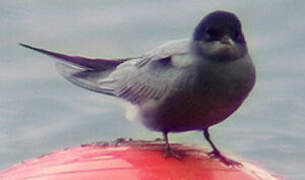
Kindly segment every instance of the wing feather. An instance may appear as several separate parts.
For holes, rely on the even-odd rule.
[[[115,96],[122,98],[134,104],[140,104],[144,103],[149,100],[157,100],[165,96],[170,89],[176,86],[176,84],[180,82],[175,80],[184,78],[180,78],[182,70],[172,65],[171,60],[172,56],[180,56],[189,53],[189,42],[184,40],[177,43],[169,43],[162,46],[156,49],[151,51],[141,58],[125,62],[118,66],[109,76],[110,77],[101,81],[103,82],[107,82],[103,85],[107,85],[113,89]],[[108,79],[115,79],[115,82],[107,83]]]
[[[141,104],[146,102],[149,100],[156,100],[160,99],[167,94],[167,92],[174,88],[179,81],[176,80],[181,78],[182,70],[177,67],[173,66],[170,59],[174,56],[180,56],[189,53],[189,41],[184,40],[182,41],[168,43],[157,48],[144,55],[143,57],[125,62],[121,64],[105,79],[101,80],[100,84],[109,88],[115,96],[122,98],[134,104]]]
[[[65,55],[37,48],[23,44],[20,45],[56,58],[64,60],[56,63],[56,67],[60,74],[73,83],[84,88],[97,92],[106,94],[122,98],[134,104],[141,104],[149,100],[157,100],[165,96],[170,89],[176,87],[177,79],[181,79],[181,68],[172,65],[171,61],[174,56],[182,56],[189,53],[189,40],[178,41],[167,43],[147,53],[141,57],[131,59],[129,58],[113,60],[97,59],[93,59],[82,57]]]

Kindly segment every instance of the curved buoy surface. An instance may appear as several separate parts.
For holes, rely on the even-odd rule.
[[[172,149],[182,157],[178,159],[170,157],[166,159],[163,155],[164,147],[163,141],[143,141],[124,140],[111,143],[101,143],[91,144],[68,148],[38,157],[38,158],[22,162],[4,170],[0,171],[0,179],[3,180],[164,180],[258,180],[281,180],[283,179],[267,171],[243,160],[231,156],[229,157],[242,163],[243,167],[228,167],[216,159],[212,159],[207,155],[207,151],[201,148],[177,144],[171,144]]]

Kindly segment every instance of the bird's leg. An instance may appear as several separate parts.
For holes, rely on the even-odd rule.
[[[242,164],[238,162],[231,159],[227,158],[220,153],[220,152],[211,140],[210,137],[208,130],[208,128],[207,128],[205,129],[204,130],[204,136],[209,143],[213,149],[213,151],[209,153],[209,156],[213,158],[217,158],[226,165],[229,166],[242,166]]]
[[[167,157],[181,158],[180,157],[178,154],[174,153],[170,147],[170,145],[168,141],[168,131],[162,131],[165,143],[165,146],[164,157],[168,158]]]

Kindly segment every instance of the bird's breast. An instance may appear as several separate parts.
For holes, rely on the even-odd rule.
[[[207,64],[199,70],[199,74],[196,85],[194,88],[194,95],[199,97],[193,99],[198,99],[201,103],[202,106],[206,106],[206,103],[212,110],[216,110],[224,108],[231,109],[237,108],[241,104],[253,87],[255,82],[255,70],[250,58],[251,57],[245,57],[244,59],[223,63],[224,62]]]
[[[168,129],[170,131],[176,131],[199,130],[220,122],[227,118],[230,115],[238,108],[247,96],[254,84],[255,78],[255,72],[252,63],[246,61],[244,62],[233,62],[221,65],[211,64],[206,65],[203,70],[199,70],[197,74],[193,72],[192,76],[198,76],[195,78],[189,78],[191,80],[181,86],[185,87],[178,88],[173,92],[170,93],[163,101],[148,108],[143,111],[144,119],[144,124],[151,129],[158,130]]]

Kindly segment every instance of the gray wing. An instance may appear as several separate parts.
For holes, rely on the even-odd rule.
[[[98,82],[99,82],[101,78],[105,77],[111,73],[113,69],[114,68],[110,68],[106,70],[99,70],[87,68],[66,63],[61,62],[57,62],[56,64],[56,68],[59,74],[60,74],[66,79],[76,85],[81,87],[92,91],[109,95],[113,95],[111,92],[111,90],[107,89],[102,86],[100,86]]]
[[[93,91],[110,95],[122,98],[134,104],[140,104],[145,102],[150,99],[154,99],[157,100],[165,96],[170,89],[175,88],[177,83],[182,79],[181,76],[182,72],[180,68],[173,65],[173,58],[183,56],[189,53],[189,40],[180,40],[167,43],[147,53],[143,56],[138,58],[128,58],[112,60],[98,59],[94,59],[76,56],[70,56],[37,48],[23,44],[19,44],[25,47],[62,60],[56,63],[56,68],[61,75],[71,82],[79,86]]]
[[[166,44],[148,53],[142,58],[128,61],[121,64],[110,74],[107,78],[103,79],[99,82],[100,86],[108,90],[110,90],[111,94],[124,99],[134,104],[141,104],[151,99],[156,100],[160,99],[173,89],[178,87],[178,85],[183,78],[180,77],[183,75],[183,70],[173,65],[172,60],[174,56],[182,56],[189,53],[189,47],[188,41],[182,41]]]

